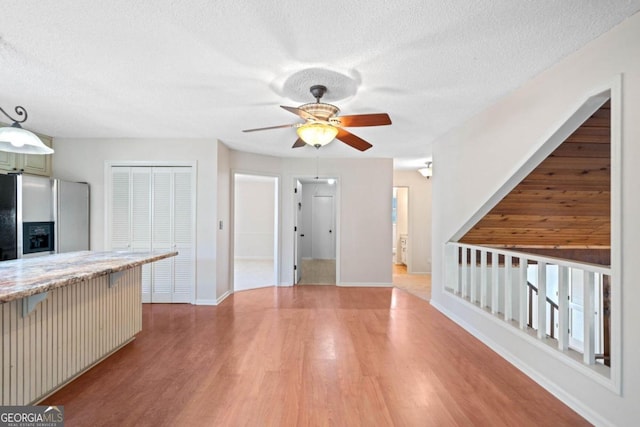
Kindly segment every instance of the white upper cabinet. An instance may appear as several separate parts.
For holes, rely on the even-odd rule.
[[[12,172],[21,172],[29,174],[47,176],[51,176],[51,171],[52,155],[34,155],[18,154],[0,151],[0,171],[11,173]],[[52,147],[52,140],[50,137],[38,134],[38,136],[47,147]]]

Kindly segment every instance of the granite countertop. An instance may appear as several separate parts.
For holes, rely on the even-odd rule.
[[[177,255],[176,251],[132,252],[119,251],[105,252],[82,251],[0,262],[0,302],[6,302],[22,298],[104,275],[121,271]]]

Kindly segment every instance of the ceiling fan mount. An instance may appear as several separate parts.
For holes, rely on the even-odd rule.
[[[327,91],[326,85],[312,85],[309,90],[316,100],[316,103],[310,103],[295,107],[280,106],[284,109],[303,118],[305,122],[261,128],[243,130],[243,132],[249,132],[280,128],[287,128],[292,127],[297,129],[298,138],[291,148],[296,148],[309,145],[319,148],[337,139],[361,151],[371,148],[371,144],[348,131],[343,127],[354,127],[388,125],[392,123],[387,113],[362,114],[358,115],[337,116],[341,109],[333,105],[319,102]]]
[[[327,90],[326,86],[322,85],[314,85],[310,87],[310,91],[314,98],[316,98],[316,102],[320,104],[320,99],[323,97]]]

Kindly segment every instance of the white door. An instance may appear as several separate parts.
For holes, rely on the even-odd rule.
[[[193,220],[194,204],[194,187],[191,167],[123,167],[113,166],[111,172],[110,207],[110,245],[112,250],[130,250],[136,252],[145,252],[153,250],[177,250],[179,255],[142,266],[142,302],[192,302],[195,285],[195,250],[194,246],[195,236]]]
[[[131,219],[131,235],[130,250],[137,252],[147,252],[151,250],[151,195],[152,181],[151,168],[145,167],[135,167],[131,168],[125,168],[130,170],[131,192],[130,210],[129,214]],[[144,264],[142,267],[142,302],[151,302],[152,272],[152,264]]]
[[[131,236],[131,208],[130,204],[131,194],[131,175],[130,168],[118,167],[111,167],[111,173],[109,198],[110,236],[110,245],[111,250],[130,250]]]
[[[312,203],[312,258],[317,259],[335,259],[335,249],[334,210],[333,196],[313,196]]]
[[[153,208],[152,235],[153,249],[158,250],[169,251],[173,250],[172,221],[173,223],[173,208],[172,204],[173,198],[172,184],[173,178],[172,168],[153,168],[152,203]],[[166,303],[172,302],[172,295],[174,278],[173,269],[174,260],[171,258],[167,258],[152,264],[153,276],[151,302]]]
[[[295,223],[294,228],[294,284],[296,284],[300,281],[302,266],[302,190],[302,185],[299,180],[296,180],[295,195],[295,212],[294,219]]]
[[[192,302],[194,298],[195,280],[195,247],[194,201],[193,170],[189,167],[173,167],[173,247],[179,254],[173,258],[174,266],[174,284],[172,292],[172,302]]]

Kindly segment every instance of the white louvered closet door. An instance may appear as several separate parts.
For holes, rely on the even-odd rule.
[[[174,220],[173,237],[174,248],[180,253],[173,258],[174,266],[174,279],[173,302],[193,302],[193,291],[195,287],[195,242],[193,218],[194,192],[192,181],[192,169],[187,167],[175,167],[173,171]]]
[[[151,211],[151,191],[152,179],[151,168],[145,167],[131,167],[131,174],[131,250],[135,252],[147,252],[152,250],[151,231],[152,214]],[[142,268],[142,302],[151,302],[152,271],[152,264],[144,264]]]
[[[118,167],[114,166],[111,170],[111,240],[111,249],[140,251],[159,250],[176,250],[180,255],[144,265],[142,271],[142,302],[192,302],[195,288],[195,245],[193,217],[194,191],[192,167]]]
[[[153,246],[154,250],[173,250],[172,234],[173,210],[173,194],[172,187],[173,175],[172,168],[153,168]],[[153,263],[153,279],[152,302],[172,302],[173,284],[173,266],[174,262],[173,258],[168,258]]]
[[[131,224],[130,215],[131,209],[130,200],[131,196],[130,185],[130,168],[112,167],[111,172],[111,193],[109,198],[111,202],[109,207],[110,211],[110,248],[113,250],[130,250],[131,232]]]

